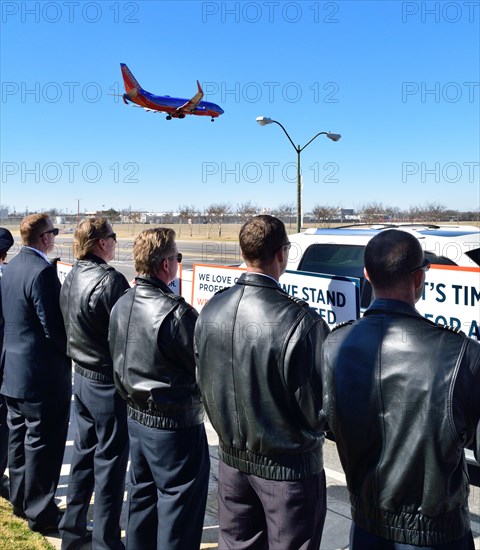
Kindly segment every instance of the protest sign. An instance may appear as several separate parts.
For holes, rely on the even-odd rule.
[[[280,279],[279,283],[281,288],[290,295],[306,301],[331,326],[347,320],[354,319],[359,316],[359,280],[345,277],[338,277],[321,274],[304,273],[296,271],[287,271]],[[212,296],[221,289],[231,286],[236,283],[241,274],[246,271],[244,268],[217,266],[197,264],[193,266],[192,304],[199,312]]]
[[[441,265],[433,265],[426,275],[423,295],[416,305],[417,310],[427,318],[440,325],[447,325],[456,329],[460,329],[468,336],[480,340],[480,268],[475,268]]]

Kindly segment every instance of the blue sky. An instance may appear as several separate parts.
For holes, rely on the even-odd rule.
[[[480,7],[479,2],[315,1],[287,2],[115,1],[1,2],[1,160],[0,203],[18,211],[54,208],[76,212],[79,198],[81,211],[112,207],[175,212],[180,205],[191,205],[200,210],[215,202],[235,205],[249,201],[267,209],[296,201],[296,153],[278,125],[260,127],[254,119],[261,114],[282,122],[296,144],[303,146],[320,130],[341,133],[342,139],[335,143],[321,135],[302,152],[303,200],[305,213],[317,204],[355,208],[372,201],[402,208],[434,202],[462,211],[480,208],[480,43]],[[119,63],[125,61],[143,88],[155,94],[190,98],[196,91],[196,78],[203,84],[206,100],[219,104],[226,112],[212,123],[209,118],[190,116],[182,120],[165,121],[165,114],[146,113],[109,94],[124,92]]]

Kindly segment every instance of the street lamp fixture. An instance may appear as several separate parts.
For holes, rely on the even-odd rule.
[[[293,141],[288,133],[281,123],[268,117],[260,116],[255,119],[259,125],[263,126],[274,123],[280,126],[282,129],[297,153],[297,232],[301,232],[302,217],[301,210],[302,206],[301,201],[301,180],[300,159],[300,155],[303,150],[320,135],[324,135],[328,138],[335,142],[341,138],[340,134],[328,132],[319,132],[302,147],[299,145],[295,145]]]
[[[273,123],[274,121],[270,118],[262,116],[260,116],[256,118],[257,123],[261,126],[264,126]]]

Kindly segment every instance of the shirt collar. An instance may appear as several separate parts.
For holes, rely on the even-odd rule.
[[[423,317],[412,305],[406,302],[393,299],[381,298],[379,299],[375,299],[369,306],[363,315],[368,315],[368,314],[386,311],[389,312],[396,312],[401,314],[412,315]]]
[[[50,260],[49,259],[45,253],[33,247],[27,246],[23,247],[32,250],[38,254],[43,258],[50,264],[51,264]]]
[[[280,286],[279,281],[267,274],[258,272],[247,271],[246,273],[249,273],[257,275],[264,277],[266,277],[271,280],[274,281],[277,286]]]

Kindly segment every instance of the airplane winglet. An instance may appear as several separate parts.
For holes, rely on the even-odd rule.
[[[198,92],[194,96],[194,97],[176,109],[177,112],[182,112],[186,111],[191,112],[195,111],[202,99],[204,94],[202,89],[198,80],[197,79]]]

